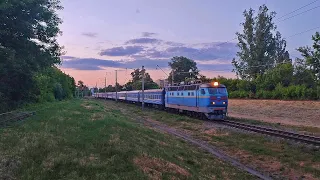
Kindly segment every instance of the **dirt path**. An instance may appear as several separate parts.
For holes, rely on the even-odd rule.
[[[186,141],[195,145],[207,151],[213,155],[224,161],[226,161],[239,168],[253,175],[265,180],[273,178],[271,178],[245,165],[225,154],[219,150],[215,147],[201,140],[192,138],[191,136],[187,134],[177,130],[177,129],[169,127],[156,121],[149,120],[138,118],[136,121],[145,125],[156,129],[161,131],[175,136],[185,140]]]
[[[248,166],[243,164],[237,160],[228,155],[224,153],[216,147],[207,143],[207,142],[192,137],[192,133],[188,133],[188,131],[184,131],[180,129],[179,130],[175,128],[169,126],[161,122],[154,120],[150,118],[141,116],[137,114],[134,115],[136,116],[131,116],[130,119],[131,119],[138,123],[151,128],[158,131],[169,134],[173,135],[186,141],[187,142],[197,146],[205,150],[214,156],[233,165],[234,166],[255,176],[266,180],[272,179],[267,175],[260,172]],[[116,109],[120,110],[123,114],[132,114],[132,112],[126,108],[120,105],[120,106],[117,105]],[[110,106],[107,107],[111,108]]]
[[[305,126],[316,127],[320,128],[320,101],[292,101],[270,100],[257,100],[229,99],[229,116],[241,118],[258,120],[273,123],[278,123],[290,125],[301,126]]]

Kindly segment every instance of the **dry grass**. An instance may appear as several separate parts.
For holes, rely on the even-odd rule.
[[[162,159],[151,157],[150,157],[146,155],[142,155],[144,156],[137,157],[133,159],[135,165],[139,167],[145,174],[147,174],[150,179],[162,179],[162,174],[164,173],[168,173],[176,175],[180,175],[184,177],[186,177],[190,176],[190,173],[188,171],[181,167],[171,162],[166,161]],[[176,177],[171,177],[174,178]]]
[[[320,128],[320,101],[292,101],[270,100],[257,100],[229,99],[229,116],[234,117],[259,120],[272,123],[278,123],[290,125],[307,126],[316,127]]]

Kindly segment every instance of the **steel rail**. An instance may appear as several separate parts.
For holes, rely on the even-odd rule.
[[[246,130],[268,135],[280,137],[287,139],[295,140],[300,141],[306,143],[315,145],[320,146],[320,137],[308,135],[301,134],[287,131],[265,127],[259,126],[243,123],[227,120],[221,120],[219,122],[225,125],[226,125],[241,129],[245,129]]]

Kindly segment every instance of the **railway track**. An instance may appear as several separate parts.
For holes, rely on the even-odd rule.
[[[13,123],[21,121],[24,119],[29,117],[35,114],[35,111],[31,111],[33,112],[11,112],[0,114],[0,127],[5,127]]]
[[[262,134],[264,134],[279,137],[292,140],[298,141],[313,145],[320,146],[320,137],[308,135],[301,134],[287,131],[265,127],[254,125],[227,120],[223,120],[219,122],[225,125],[237,128],[255,132]]]

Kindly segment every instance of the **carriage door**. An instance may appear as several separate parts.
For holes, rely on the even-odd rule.
[[[196,101],[196,107],[199,107],[199,87],[197,86],[195,87]]]

